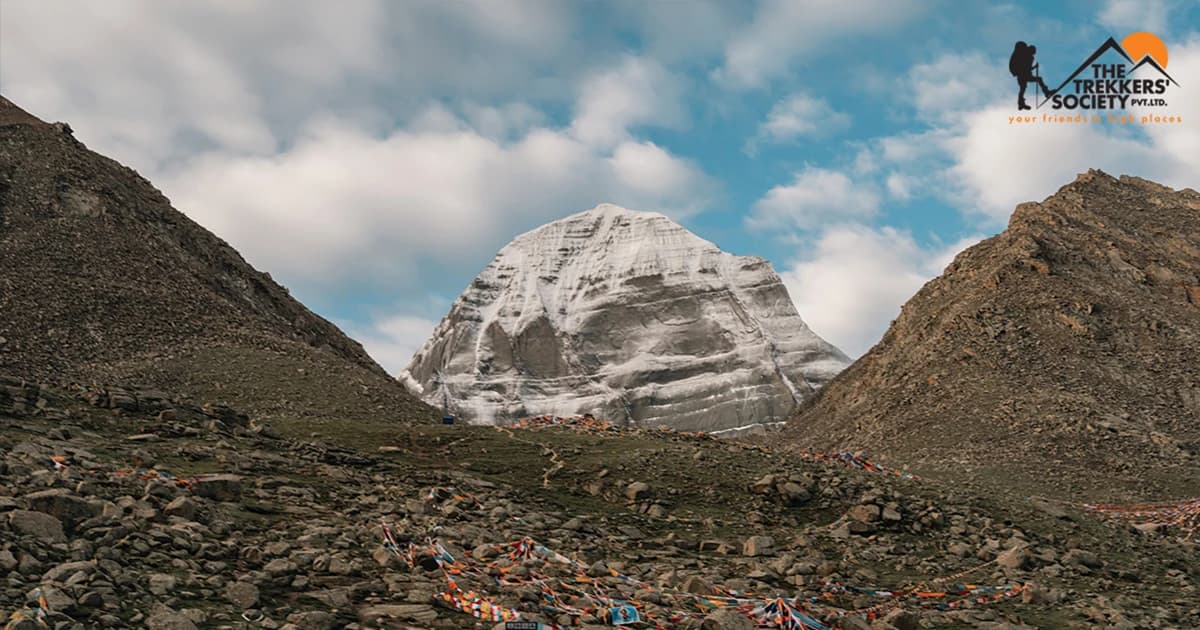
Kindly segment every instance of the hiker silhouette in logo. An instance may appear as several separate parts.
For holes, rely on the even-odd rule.
[[[1051,91],[1046,85],[1041,77],[1037,75],[1038,65],[1035,61],[1036,46],[1030,45],[1018,40],[1015,45],[1014,50],[1010,57],[1009,66],[1010,73],[1017,79],[1019,85],[1018,108],[1022,110],[1032,109],[1025,101],[1025,92],[1028,83],[1035,83],[1039,85],[1047,97],[1051,96]]]

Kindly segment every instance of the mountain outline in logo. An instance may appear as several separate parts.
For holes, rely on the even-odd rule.
[[[1130,107],[1165,107],[1168,103],[1163,96],[1171,85],[1179,88],[1179,83],[1165,70],[1168,58],[1166,45],[1154,33],[1138,32],[1129,35],[1121,42],[1110,36],[1055,88],[1050,89],[1038,73],[1039,65],[1035,59],[1036,47],[1019,41],[1015,45],[1008,68],[1019,83],[1018,109],[1032,109],[1025,101],[1026,87],[1031,83],[1038,89],[1036,103],[1037,109],[1049,104],[1053,110],[1097,110],[1126,109]],[[1100,63],[1101,57],[1110,52],[1115,52],[1123,61],[1112,63]],[[1159,76],[1155,78],[1133,77],[1135,73],[1146,68],[1154,70]]]

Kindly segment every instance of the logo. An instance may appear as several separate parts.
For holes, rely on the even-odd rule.
[[[1111,36],[1055,87],[1050,87],[1040,72],[1036,46],[1022,41],[1016,42],[1009,61],[1009,70],[1018,83],[1017,110],[1046,109],[1040,117],[1030,115],[1012,116],[1009,122],[1111,122],[1126,123],[1139,121],[1125,111],[1131,108],[1164,108],[1168,106],[1169,91],[1180,86],[1167,72],[1168,58],[1167,47],[1159,37],[1150,32],[1139,32],[1128,35],[1119,43]],[[1182,122],[1182,117],[1160,115],[1151,110],[1141,116],[1140,123]],[[1026,99],[1031,86],[1033,105]]]

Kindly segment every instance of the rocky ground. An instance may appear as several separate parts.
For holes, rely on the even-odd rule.
[[[90,388],[56,389],[4,379],[0,394],[0,609],[12,617],[12,629],[53,628],[472,628],[499,625],[464,614],[439,596],[453,578],[459,605],[488,601],[499,610],[522,610],[522,618],[576,625],[607,626],[603,602],[625,600],[661,627],[746,628],[753,624],[745,613],[780,596],[800,603],[797,611],[815,622],[845,628],[1200,627],[1196,595],[1200,552],[1166,532],[1105,522],[1064,502],[992,493],[985,486],[949,478],[907,478],[892,471],[875,472],[760,446],[661,431],[606,431],[601,425],[532,427],[504,430],[466,426],[344,425],[324,420],[270,427],[225,406],[181,404],[158,392]]]

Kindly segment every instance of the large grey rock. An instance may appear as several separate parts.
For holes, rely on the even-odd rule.
[[[60,582],[77,573],[81,572],[85,574],[90,574],[96,571],[97,567],[95,561],[77,561],[60,564],[46,572],[43,576],[43,582]]]
[[[635,482],[628,485],[625,490],[626,497],[634,501],[640,500],[648,497],[651,491],[651,487],[647,484],[643,482]]]
[[[39,512],[23,510],[15,510],[9,513],[9,523],[12,528],[19,533],[34,536],[42,540],[53,542],[65,541],[66,539],[61,521],[50,515]]]
[[[587,412],[616,422],[712,431],[786,420],[798,404],[849,364],[846,356],[813,333],[800,318],[781,280],[765,259],[727,254],[661,214],[636,212],[606,204],[546,225],[520,236],[502,250],[462,294],[402,375],[431,402],[440,406],[447,391],[455,412],[471,421],[503,423],[518,418],[545,414],[568,415]]]
[[[256,586],[248,582],[242,581],[229,582],[225,592],[226,598],[237,607],[244,610],[252,608],[258,603],[260,595],[259,590]]]
[[[0,570],[7,572],[15,569],[18,565],[18,561],[11,551],[6,549],[0,549]]]
[[[292,624],[299,630],[332,630],[336,624],[336,617],[331,613],[324,611],[311,611],[296,613],[288,616],[288,621]]]
[[[743,545],[743,555],[754,557],[769,554],[772,550],[774,546],[774,541],[771,537],[758,535],[747,537]]]
[[[1000,566],[1011,569],[1022,569],[1026,568],[1032,559],[1032,555],[1027,546],[1017,546],[1003,552],[997,557],[996,562]]]
[[[30,591],[25,594],[25,600],[31,602],[36,601],[40,598],[44,599],[49,610],[56,611],[68,611],[75,607],[76,601],[72,596],[62,589],[52,586],[45,585]]]
[[[68,525],[72,526],[76,523],[101,514],[103,510],[103,505],[101,501],[91,500],[75,495],[64,489],[50,489],[29,494],[24,497],[29,503],[31,509],[51,515]]]
[[[148,590],[155,595],[164,595],[174,590],[177,584],[177,580],[173,575],[159,573],[148,576]]]
[[[164,611],[152,615],[146,621],[146,626],[148,630],[197,630],[196,624],[184,614],[176,612]]]
[[[198,478],[193,484],[192,488],[196,495],[218,501],[234,501],[240,498],[242,490],[242,476],[230,474],[215,474]]]

